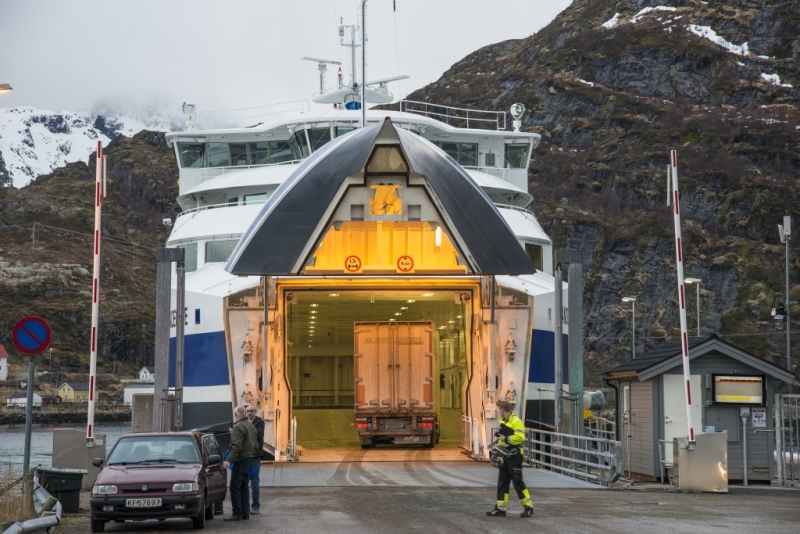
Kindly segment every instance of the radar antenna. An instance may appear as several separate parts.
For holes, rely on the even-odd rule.
[[[341,62],[337,61],[308,57],[303,57],[302,59],[318,63],[318,67],[320,79],[320,92],[324,93],[326,89],[325,86],[325,76],[327,69],[327,64],[341,65]]]

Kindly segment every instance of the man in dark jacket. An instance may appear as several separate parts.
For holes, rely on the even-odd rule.
[[[254,466],[251,470],[252,477],[250,481],[251,496],[252,500],[251,509],[251,514],[259,514],[260,504],[260,473],[263,448],[265,424],[264,420],[257,415],[257,409],[251,405],[245,405],[247,418],[256,429],[257,441],[257,448],[253,457]]]
[[[231,440],[228,459],[224,464],[225,469],[233,465],[230,482],[230,490],[232,509],[232,515],[224,519],[224,521],[236,521],[249,519],[250,512],[249,475],[257,445],[256,429],[247,418],[244,406],[237,406],[234,411],[235,422],[231,434]]]

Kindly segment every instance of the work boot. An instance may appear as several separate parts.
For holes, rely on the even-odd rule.
[[[506,511],[501,509],[497,507],[494,508],[494,509],[488,512],[486,512],[486,515],[491,517],[498,516],[506,516]]]
[[[532,517],[534,515],[534,511],[532,507],[526,506],[525,506],[524,510],[521,514],[520,516],[524,518],[528,517]]]

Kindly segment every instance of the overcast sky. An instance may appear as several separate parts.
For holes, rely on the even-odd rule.
[[[343,61],[346,73],[349,62],[348,50],[339,46],[338,29],[340,16],[346,25],[356,22],[358,0],[117,0],[0,0],[0,83],[10,83],[15,91],[0,96],[0,107],[32,106],[57,111],[91,110],[99,105],[172,106],[178,111],[182,101],[194,102],[200,110],[243,108],[296,99],[309,99],[319,85],[317,65],[300,59],[305,56]],[[367,4],[367,79],[376,79],[405,73],[412,78],[389,85],[397,98],[438,79],[450,66],[474,50],[491,43],[529,36],[547,25],[571,0],[395,0],[396,12],[392,8],[393,0],[369,0]],[[335,67],[328,70],[328,87],[335,85]]]

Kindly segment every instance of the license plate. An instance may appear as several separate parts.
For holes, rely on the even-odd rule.
[[[402,423],[394,423],[388,422],[390,423],[386,423],[385,428],[391,430],[401,430],[405,428],[405,425]]]
[[[146,499],[126,499],[126,507],[131,508],[140,508],[157,507],[161,506],[162,502],[162,498],[150,498]]]

